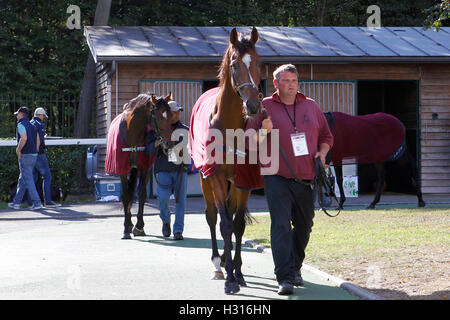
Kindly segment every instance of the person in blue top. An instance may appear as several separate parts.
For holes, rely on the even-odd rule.
[[[156,139],[155,133],[152,129],[147,136],[146,140],[147,154],[155,156],[155,163],[154,167],[157,186],[158,205],[160,212],[160,217],[163,223],[162,230],[163,237],[169,237],[171,233],[169,201],[171,194],[175,196],[176,203],[175,212],[175,220],[173,227],[174,240],[183,240],[184,219],[187,191],[187,165],[180,158],[173,149],[163,151],[160,141]],[[172,114],[171,122],[173,131],[180,129],[179,133],[181,133],[180,138],[177,144],[188,140],[188,127],[181,123],[179,119],[182,108],[176,101],[170,101],[169,104]]]
[[[29,121],[30,110],[26,107],[21,107],[14,113],[16,116],[18,121],[17,130],[17,142],[16,153],[18,158],[20,173],[17,186],[16,194],[13,200],[13,202],[8,204],[9,207],[15,209],[20,209],[21,203],[27,189],[32,203],[31,210],[42,209],[42,204],[35,185],[33,177],[33,171],[35,167],[40,141],[36,128]]]
[[[35,184],[38,178],[38,174],[42,175],[43,183],[43,192],[45,204],[45,207],[52,207],[52,208],[61,206],[62,204],[56,203],[52,200],[51,191],[51,185],[52,177],[49,166],[48,160],[45,153],[46,152],[45,139],[46,134],[45,131],[44,118],[48,118],[47,114],[43,108],[40,107],[35,110],[34,114],[34,118],[30,122],[37,130],[39,136],[40,142],[34,173],[33,174]]]

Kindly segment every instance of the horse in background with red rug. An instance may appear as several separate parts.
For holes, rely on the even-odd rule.
[[[227,129],[244,129],[247,116],[257,115],[262,106],[261,101],[263,97],[259,92],[258,87],[260,80],[260,68],[259,57],[255,49],[255,45],[259,38],[257,29],[253,28],[250,37],[243,37],[234,29],[230,33],[229,44],[222,61],[219,74],[220,83],[218,88],[211,89],[202,94],[196,102],[191,115],[189,138],[189,151],[196,167],[201,173],[201,186],[206,205],[206,218],[210,229],[212,245],[212,260],[214,267],[213,279],[223,279],[216,237],[217,211],[220,215],[220,231],[224,241],[225,268],[227,275],[225,283],[225,294],[232,294],[238,292],[241,286],[247,286],[241,271],[242,262],[241,257],[241,243],[246,221],[249,216],[247,205],[248,198],[252,189],[262,187],[262,179],[251,180],[260,175],[259,165],[244,165],[235,164],[238,150],[231,150],[235,161],[231,164],[224,161],[220,164],[208,162],[207,147],[211,142],[209,132],[211,128],[221,131],[222,137],[227,137]],[[220,153],[225,160],[225,154],[230,150],[221,147],[215,149],[215,154]],[[234,261],[231,254],[233,233],[235,235],[236,243]],[[249,179],[241,180],[244,175]],[[242,174],[237,174],[238,169]]]
[[[327,157],[327,163],[332,163],[335,170],[336,178],[340,193],[339,209],[342,209],[346,198],[344,194],[343,183],[342,164],[356,164],[373,163],[377,171],[377,176],[376,191],[374,199],[367,208],[373,210],[380,199],[385,179],[385,162],[398,161],[402,165],[408,165],[409,170],[418,199],[418,207],[425,207],[422,195],[420,181],[418,177],[418,169],[415,160],[407,148],[405,138],[405,128],[401,121],[392,115],[384,113],[379,113],[357,116],[347,114],[339,112],[327,112],[324,113],[331,131],[334,137],[334,144]]]
[[[154,162],[154,157],[146,155],[145,148],[146,137],[152,127],[165,149],[171,148],[172,144],[170,137],[171,129],[170,121],[172,116],[168,102],[172,99],[170,94],[165,97],[157,97],[153,94],[145,93],[137,96],[124,105],[124,111],[115,117],[111,123],[108,133],[107,146],[107,152],[105,162],[105,173],[120,176],[121,184],[121,197],[124,213],[124,230],[122,239],[131,239],[131,232],[135,236],[145,236],[143,214],[147,193],[146,187],[150,177],[150,169]],[[133,201],[137,183],[138,183],[138,195],[139,203],[136,227],[132,222],[131,208]]]

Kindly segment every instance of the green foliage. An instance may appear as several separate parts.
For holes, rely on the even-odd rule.
[[[66,191],[77,190],[80,185],[80,178],[81,174],[80,164],[86,150],[85,146],[49,146],[46,154],[48,159],[52,175],[52,185],[57,186]],[[15,151],[15,147],[0,147],[0,200],[5,201],[9,200],[11,185],[17,182],[20,173],[17,158]]]
[[[426,18],[429,26],[438,27],[448,22],[449,0],[413,0],[342,0],[338,1],[324,0],[285,1],[279,0],[212,0],[206,1],[184,0],[112,0],[109,25],[152,26],[304,26],[365,26],[369,14],[365,11],[369,5],[376,4],[381,8],[381,26],[420,26]],[[48,96],[63,95],[79,96],[81,89],[84,70],[89,52],[83,33],[83,27],[93,24],[97,1],[89,0],[64,1],[50,0],[0,1],[0,94],[9,94],[33,96],[44,94]],[[81,30],[70,30],[65,23],[71,14],[66,12],[70,3],[80,7],[81,19]],[[57,108],[67,108],[68,113],[75,113],[75,107],[63,105]]]
[[[10,188],[18,179],[20,171],[19,170],[17,157],[15,151],[15,147],[1,147],[0,150],[0,200],[4,201],[8,201],[10,196]]]
[[[83,163],[82,160],[85,155],[86,150],[86,146],[52,146],[47,148],[47,156],[52,175],[52,184],[61,188],[66,191],[74,190],[78,190],[80,186],[81,177],[83,173],[79,163]]]
[[[438,31],[441,27],[450,25],[449,21],[450,15],[450,0],[442,0],[441,2],[427,9],[426,12],[428,15],[424,22],[426,28],[432,28]]]

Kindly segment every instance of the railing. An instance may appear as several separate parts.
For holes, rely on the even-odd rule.
[[[0,119],[0,137],[14,137],[16,133],[16,120],[13,114],[20,106],[24,106],[29,107],[33,114],[36,108],[41,107],[45,109],[48,116],[46,123],[46,131],[48,135],[53,136],[69,137],[73,136],[76,117],[76,112],[78,105],[78,98],[72,95],[57,94],[52,96],[43,95],[37,96],[26,96],[11,94],[0,95],[0,113],[2,116]]]

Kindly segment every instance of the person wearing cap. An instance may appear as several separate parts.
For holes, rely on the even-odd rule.
[[[158,205],[160,212],[160,217],[162,221],[162,233],[165,238],[171,236],[169,201],[171,195],[173,194],[176,200],[175,217],[175,221],[173,225],[174,240],[183,240],[184,218],[187,189],[187,165],[177,160],[177,156],[172,150],[164,150],[160,142],[155,135],[155,131],[151,130],[146,138],[147,154],[155,156],[155,162],[154,169],[157,186]],[[173,131],[180,129],[182,134],[177,144],[188,138],[188,132],[189,128],[180,121],[180,112],[184,109],[175,101],[170,101],[169,104],[172,115],[171,120]]]
[[[44,118],[48,118],[47,114],[43,108],[40,107],[35,110],[34,114],[34,118],[30,122],[37,130],[39,137],[41,143],[40,143],[34,172],[33,173],[34,181],[36,182],[38,178],[38,174],[42,175],[43,183],[43,192],[45,204],[46,207],[58,207],[62,205],[57,203],[52,200],[51,191],[51,185],[52,177],[47,157],[46,156],[45,138],[46,134],[45,131]]]
[[[14,114],[17,118],[18,122],[17,129],[17,142],[16,153],[18,158],[20,173],[17,185],[16,195],[15,196],[12,203],[7,204],[9,207],[15,209],[20,209],[23,198],[27,189],[32,203],[31,210],[42,209],[42,204],[33,179],[33,171],[35,167],[38,151],[40,144],[40,139],[36,129],[29,121],[30,110],[26,107],[20,107]]]

